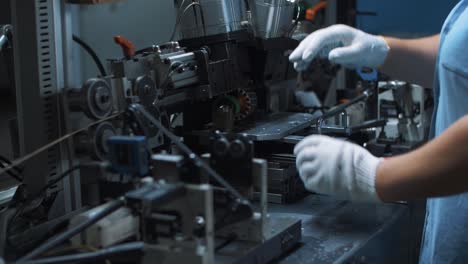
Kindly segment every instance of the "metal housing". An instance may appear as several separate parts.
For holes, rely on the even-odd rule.
[[[176,0],[175,2],[177,13],[180,23],[180,31],[184,39],[187,39],[226,33],[237,31],[243,29],[242,22],[246,20],[246,8],[243,0],[226,0],[222,1],[216,0],[200,0],[196,2],[181,0]]]

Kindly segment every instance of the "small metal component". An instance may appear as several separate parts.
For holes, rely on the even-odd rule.
[[[138,96],[142,105],[146,107],[151,107],[157,96],[157,92],[155,82],[149,76],[145,75],[146,76],[141,76],[136,79],[135,88],[138,94]]]
[[[405,143],[415,143],[425,141],[427,130],[427,120],[430,119],[426,116],[428,112],[425,106],[425,100],[427,100],[427,95],[422,87],[401,82],[395,82],[381,83],[378,103],[379,117],[388,119],[388,123],[385,128],[385,136],[391,139],[398,139]]]
[[[10,25],[4,25],[0,26],[0,53],[4,47],[7,46],[10,41],[12,26]]]
[[[253,180],[252,173],[252,161],[254,153],[254,147],[253,142],[243,135],[229,134],[224,135],[217,131],[211,138],[210,165],[230,183],[236,188],[242,189],[252,185]],[[231,164],[237,164],[234,166]]]
[[[176,89],[199,83],[199,78],[197,74],[198,67],[194,67],[197,65],[195,54],[192,52],[186,52],[178,46],[172,46],[170,47],[166,47],[154,55],[154,62],[155,78],[158,89],[159,88],[167,89],[169,87]]]
[[[238,99],[240,106],[240,110],[236,117],[237,120],[242,120],[254,113],[257,107],[257,94],[254,92],[248,92],[244,89],[240,89],[239,92]]]
[[[302,113],[286,113],[277,113],[271,115],[259,122],[255,123],[255,125],[250,128],[246,128],[245,130],[241,132],[256,141],[279,140],[291,134],[301,130],[308,127],[312,124],[314,120],[314,116],[310,114]]]
[[[116,135],[116,131],[114,126],[109,122],[104,122],[91,128],[88,132],[80,135],[75,138],[75,142],[76,150],[78,154],[87,155],[91,155],[95,159],[100,160],[104,160],[107,156],[109,150],[107,144],[107,140],[111,137]]]
[[[291,203],[303,198],[309,194],[305,188],[304,185],[297,172],[296,165],[296,156],[289,154],[274,154],[270,156],[267,156],[268,162],[268,201],[271,203],[278,203],[280,204]]]
[[[129,198],[129,205],[142,213],[142,239],[146,245],[145,252],[142,263],[154,263],[155,259],[173,260],[173,263],[191,263],[198,264],[215,263],[214,256],[214,215],[213,190],[211,186],[207,185],[187,185],[182,189],[176,189],[170,186],[162,185],[153,185],[153,191],[151,187],[146,190],[140,190],[134,191]],[[164,201],[156,206],[152,205],[155,198],[160,199],[162,195],[157,194],[160,192],[172,192],[165,195]],[[161,210],[168,215],[162,221],[158,221],[162,219]],[[178,217],[169,215],[170,212],[177,213]],[[199,224],[204,221],[204,226],[200,228]],[[174,236],[167,237],[167,233],[172,233]],[[154,213],[160,213],[154,217]],[[171,217],[173,221],[168,221]]]
[[[151,164],[153,168],[152,171],[152,175],[155,180],[163,180],[168,183],[176,183],[181,181],[183,174],[184,158],[183,156],[171,155],[160,154],[156,154],[151,156]]]
[[[94,140],[95,151],[95,155],[100,159],[104,159],[108,153],[109,149],[107,144],[107,140],[111,137],[116,135],[116,131],[114,127],[111,123],[107,122],[105,122],[97,126],[96,130],[92,133]]]
[[[94,119],[101,119],[106,117],[111,114],[113,108],[112,103],[113,99],[111,87],[106,80],[98,78],[92,78],[87,81],[82,87],[81,89],[74,89],[70,91],[69,95],[70,107],[72,111],[83,111],[89,118]]]
[[[139,112],[135,108],[129,107],[126,112],[126,121],[132,133],[136,135],[143,136],[147,137],[148,148],[152,149],[163,146],[166,142],[165,143],[164,137],[160,130],[156,127],[150,122]],[[150,107],[149,110],[153,117],[157,118],[163,124],[168,126],[169,122],[169,119],[167,115],[167,112],[157,107]]]
[[[222,105],[217,108],[213,114],[213,125],[215,129],[220,130],[225,132],[229,132],[233,130],[235,120],[235,116],[234,111],[230,106],[226,105]]]
[[[226,138],[222,137],[221,137],[213,143],[213,152],[218,156],[225,156],[229,153],[230,147],[230,143]]]
[[[246,155],[246,147],[243,141],[236,139],[230,144],[230,148],[229,148],[231,156],[235,158],[240,158],[245,155]]]
[[[196,216],[195,219],[195,225],[199,228],[204,227],[206,222],[203,216]]]
[[[346,109],[349,107],[354,105],[360,102],[365,101],[373,95],[373,91],[371,90],[365,90],[362,95],[359,96],[353,99],[346,103],[341,104],[332,109],[321,116],[317,121],[317,130],[318,134],[322,134],[322,128],[326,119],[330,118],[342,113],[346,113]]]

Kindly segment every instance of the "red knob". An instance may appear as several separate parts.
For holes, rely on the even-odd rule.
[[[135,47],[133,43],[121,36],[115,36],[114,39],[115,43],[116,43],[121,46],[122,49],[125,57],[129,58],[135,55]]]

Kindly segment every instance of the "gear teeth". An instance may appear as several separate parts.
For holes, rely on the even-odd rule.
[[[244,119],[250,115],[256,110],[258,101],[257,98],[257,94],[254,92],[248,92],[243,89],[242,89],[240,90],[239,91],[239,98],[245,98],[244,101],[246,104],[244,107],[244,111],[242,111],[236,116],[236,120],[239,121]]]

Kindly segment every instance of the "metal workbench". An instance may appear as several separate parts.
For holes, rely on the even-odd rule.
[[[287,264],[293,263],[297,264],[310,263],[416,263],[419,252],[419,247],[421,220],[421,212],[415,217],[413,206],[401,204],[385,204],[381,205],[355,204],[344,201],[338,201],[326,196],[312,195],[297,203],[290,205],[270,205],[270,213],[275,214],[284,214],[302,219],[302,242],[291,252],[281,258],[276,262]]]

